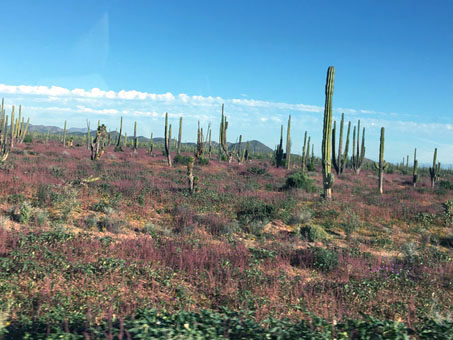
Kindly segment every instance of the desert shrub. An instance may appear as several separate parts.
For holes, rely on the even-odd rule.
[[[175,164],[188,165],[192,157],[192,156],[183,155],[179,154],[181,155],[176,155],[173,159],[173,163]]]
[[[48,216],[46,212],[41,210],[37,210],[35,214],[35,222],[38,227],[41,227],[47,224]]]
[[[201,166],[205,166],[209,164],[209,159],[204,157],[199,157],[197,161],[197,164]]]
[[[38,188],[37,189],[35,202],[36,206],[43,207],[47,206],[49,202],[52,190],[51,185],[39,184]]]
[[[361,224],[356,213],[353,211],[347,208],[346,213],[346,220],[342,225],[342,227],[346,235],[347,239],[351,239],[350,238],[356,229],[360,228]]]
[[[194,211],[190,207],[186,205],[178,205],[172,210],[172,214],[174,221],[175,231],[178,232],[191,233],[196,225],[195,218],[194,220],[195,215]]]
[[[258,176],[266,174],[268,171],[269,170],[265,167],[261,166],[251,166],[247,168],[247,172],[254,175],[258,175]]]
[[[26,135],[24,138],[23,142],[27,144],[33,143],[33,137],[30,135]]]
[[[263,201],[253,197],[248,197],[240,203],[240,207],[237,213],[237,218],[242,224],[246,225],[252,222],[257,221],[264,222],[269,221],[276,218],[278,210],[274,204],[267,203]]]
[[[334,251],[327,249],[316,247],[312,249],[313,253],[313,267],[322,271],[330,271],[334,269],[338,266],[338,254]]]
[[[301,225],[310,223],[312,219],[313,214],[312,210],[308,209],[303,209],[305,210],[300,211],[295,214],[291,215],[288,221],[289,226],[290,225]]]
[[[449,225],[453,224],[453,200],[448,200],[448,201],[443,203],[442,206],[444,210],[444,216],[446,224]]]
[[[206,215],[198,215],[194,218],[199,224],[204,226],[211,234],[216,235],[222,235],[229,234],[233,232],[231,225],[228,220],[221,216],[214,214],[210,214]]]
[[[453,190],[453,183],[448,181],[449,180],[441,180],[438,185],[439,188],[447,190]]]
[[[11,210],[11,216],[14,221],[25,224],[28,223],[32,215],[32,207],[28,202],[24,202],[20,205],[15,207]]]
[[[306,173],[300,172],[294,172],[287,177],[285,184],[283,188],[285,190],[293,188],[297,188],[305,190],[307,192],[314,192],[316,191],[316,187],[314,186],[313,181]]]
[[[443,247],[453,248],[453,234],[451,234],[451,235],[443,237],[441,237],[439,241],[440,245],[445,246]]]
[[[307,225],[300,228],[300,233],[303,240],[306,240],[310,242],[319,242],[327,240],[329,236],[322,226],[321,226],[315,224],[311,225]]]
[[[416,248],[416,246],[414,242],[407,242],[401,246],[402,254],[403,252],[405,262],[410,264],[414,264],[417,262],[418,258],[418,252]]]
[[[20,193],[16,194],[14,194],[8,195],[7,202],[10,204],[20,204],[26,201],[26,198],[24,194]]]
[[[96,215],[92,214],[91,214],[87,216],[86,217],[84,220],[84,228],[89,229],[93,229],[97,227],[99,220]]]
[[[115,234],[119,233],[121,229],[122,221],[114,217],[109,214],[105,216],[97,223],[98,227],[101,231],[107,231]]]

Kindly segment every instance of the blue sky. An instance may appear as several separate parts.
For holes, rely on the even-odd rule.
[[[453,164],[453,107],[450,103],[453,92],[453,38],[453,1],[283,1],[82,1],[3,1],[2,6],[2,21],[0,69],[0,93],[8,105],[21,105],[33,124],[63,125],[65,118],[72,127],[83,127],[87,118],[93,121],[100,119],[113,130],[119,126],[119,116],[124,116],[128,132],[132,133],[133,121],[138,120],[140,134],[162,136],[164,112],[168,111],[175,125],[180,115],[184,117],[184,141],[195,141],[197,119],[205,125],[212,123],[216,139],[222,102],[230,121],[228,136],[234,142],[241,133],[244,139],[257,139],[272,147],[278,142],[280,127],[292,115],[292,152],[301,152],[304,131],[308,130],[320,155],[325,78],[328,65],[336,67],[334,102],[335,120],[344,112],[346,120],[361,121],[367,132],[367,156],[374,159],[378,156],[379,128],[386,127],[386,160],[399,161],[417,146],[419,162],[430,163],[434,147],[438,147],[440,162]]]

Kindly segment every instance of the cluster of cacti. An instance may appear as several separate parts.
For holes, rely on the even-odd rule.
[[[119,151],[123,151],[121,145],[122,128],[123,124],[123,117],[121,117],[120,120],[120,129],[116,145],[114,151],[119,152]]]
[[[356,141],[356,127],[354,127],[353,134],[353,144],[352,149],[353,153],[352,158],[352,169],[353,167],[355,173],[359,175],[362,166],[365,155],[365,128],[363,128],[362,138],[362,142],[360,146],[360,120],[358,121],[357,132],[357,144]],[[356,151],[355,149],[356,146]]]
[[[286,151],[286,168],[289,169],[290,169],[291,148],[290,130],[291,122],[291,115],[290,115],[288,120],[287,131]]]
[[[379,172],[378,187],[380,195],[381,194],[383,194],[383,176],[386,169],[388,165],[385,161],[384,158],[384,131],[385,133],[384,127],[381,128],[380,141],[380,142],[379,162],[374,164],[376,168]]]
[[[9,154],[10,150],[12,150],[15,142],[22,144],[26,135],[28,129],[29,123],[29,118],[26,124],[24,118],[21,117],[21,106],[19,106],[19,117],[15,120],[15,108],[16,107],[12,106],[11,117],[10,135],[8,129],[8,123],[9,117],[5,114],[4,101],[3,97],[0,111],[0,141],[1,145],[0,156],[0,161],[2,162],[6,160]]]
[[[323,127],[322,148],[322,172],[323,180],[324,198],[330,201],[331,197],[331,192],[334,180],[334,176],[331,172],[331,144],[332,122],[332,100],[334,89],[334,80],[335,70],[333,66],[330,66],[327,71],[327,75],[325,91],[326,99],[325,98],[324,119]]]
[[[105,148],[105,142],[107,135],[106,127],[104,124],[100,125],[99,125],[97,129],[95,138],[91,144],[91,160],[98,160],[103,155]]]
[[[417,181],[418,177],[418,162],[416,158],[416,153],[417,149],[415,148],[414,152],[414,156],[413,173],[413,186],[415,189]]]
[[[430,178],[431,176],[431,187],[434,188],[435,184],[438,180],[440,173],[440,162],[437,162],[437,148],[435,148],[433,159],[433,166],[429,168]]]
[[[182,127],[183,119],[184,118],[180,117],[179,126],[178,140],[177,149],[177,155],[180,155],[181,151],[182,135]]]
[[[343,140],[344,118],[344,114],[343,112],[340,124],[339,144],[338,151],[338,155],[336,155],[336,148],[335,144],[336,140],[336,121],[334,122],[334,126],[332,132],[332,162],[335,169],[337,175],[341,175],[344,171],[347,161],[348,157],[349,143],[350,132],[351,122],[349,122],[348,127],[345,148],[343,154]]]
[[[172,124],[168,125],[168,113],[166,113],[165,116],[165,121],[164,140],[164,144],[165,152],[167,159],[168,166],[172,167],[171,150],[171,125]]]
[[[232,156],[233,156],[231,152],[229,152],[227,141],[227,136],[228,122],[226,117],[224,114],[224,104],[222,104],[222,113],[220,126],[219,145],[219,152],[220,150],[219,157],[220,157],[222,152],[222,150],[224,154],[229,163],[232,161]]]
[[[279,168],[282,164],[284,154],[283,149],[283,125],[281,125],[281,131],[280,142],[275,151],[275,159],[276,167]]]

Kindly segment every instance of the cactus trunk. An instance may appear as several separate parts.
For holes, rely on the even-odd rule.
[[[168,113],[166,113],[165,116],[165,123],[164,140],[165,154],[166,152],[168,166],[172,167],[171,152],[171,126],[172,125],[168,126]]]
[[[179,126],[178,141],[177,150],[177,154],[180,155],[181,151],[182,135],[182,127],[183,119],[184,118],[180,117]]]
[[[288,123],[287,128],[287,132],[286,151],[286,168],[289,169],[290,169],[291,148],[290,127],[291,129],[291,115],[289,115]]]
[[[332,100],[334,89],[334,80],[335,70],[333,66],[328,67],[325,91],[326,100],[325,98],[324,120],[323,127],[322,150],[322,171],[323,179],[324,199],[329,200],[333,197],[331,193],[334,179],[333,175],[331,171],[331,145],[332,123]]]

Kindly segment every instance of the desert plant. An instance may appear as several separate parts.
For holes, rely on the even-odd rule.
[[[177,154],[178,156],[181,152],[182,133],[182,131],[183,117],[180,117],[179,124],[178,142],[177,147]]]
[[[123,127],[123,117],[121,117],[120,120],[120,129],[116,145],[114,151],[119,152],[119,151],[123,151],[121,145],[122,125]]]
[[[275,151],[275,163],[277,168],[278,168],[282,165],[283,155],[284,155],[283,150],[283,125],[281,125],[281,131],[280,142]]]
[[[301,170],[304,171],[305,171],[306,164],[307,158],[307,131],[305,131],[304,138],[304,142],[302,150],[301,165]]]
[[[96,136],[95,138],[91,144],[91,160],[98,160],[103,155],[105,148],[105,139],[107,134],[106,130],[106,126],[103,124],[97,127]]]
[[[413,181],[413,186],[415,189],[417,181],[418,177],[418,160],[416,158],[416,153],[417,149],[415,147],[414,154],[413,172],[413,178],[412,183]]]
[[[381,128],[380,143],[379,163],[374,163],[375,167],[379,172],[378,188],[380,194],[383,194],[383,176],[386,169],[388,165],[387,164],[384,159],[384,131],[385,133],[384,127]]]
[[[164,140],[164,144],[165,152],[167,159],[168,166],[172,167],[171,150],[171,125],[172,124],[168,125],[168,114],[166,111],[165,117],[165,121]]]
[[[362,138],[362,142],[360,146],[360,120],[358,121],[357,130],[357,141],[356,138],[356,129],[354,126],[353,137],[353,144],[352,151],[353,149],[352,161],[352,165],[353,169],[356,174],[359,174],[362,166],[365,155],[365,128],[363,128]]]
[[[438,180],[440,172],[440,163],[441,162],[437,163],[437,148],[435,148],[433,158],[433,166],[429,168],[430,177],[431,179],[431,187],[434,188],[435,184]]]
[[[351,122],[349,122],[348,126],[345,149],[343,154],[343,140],[344,118],[344,114],[343,112],[340,124],[339,144],[338,151],[338,156],[336,156],[335,144],[336,138],[336,122],[334,122],[334,127],[332,131],[332,162],[335,169],[337,175],[341,175],[344,171],[347,161],[349,145],[349,141]]]
[[[289,169],[290,169],[291,148],[291,146],[290,130],[291,124],[291,115],[289,115],[287,127],[287,132],[286,151],[286,168]]]
[[[303,240],[305,240],[309,242],[321,242],[326,240],[330,237],[329,236],[322,226],[315,224],[309,224],[311,225],[306,225],[301,227],[300,229],[300,233]]]
[[[222,150],[225,156],[226,160],[230,163],[232,160],[232,153],[229,152],[227,142],[227,136],[228,122],[226,117],[224,114],[224,104],[222,104],[222,112],[220,128],[219,141],[219,147],[220,149],[219,156],[220,158],[222,154]]]
[[[332,199],[331,192],[334,180],[334,176],[331,172],[331,144],[332,122],[332,100],[334,88],[334,80],[335,70],[333,66],[330,66],[327,71],[327,75],[325,91],[326,99],[325,98],[324,121],[323,126],[322,149],[322,171],[323,179],[324,199],[328,200]]]
[[[300,172],[295,172],[287,176],[287,178],[285,184],[283,188],[284,189],[298,188],[303,189],[307,192],[314,192],[316,189],[313,183],[313,181],[306,173]]]

